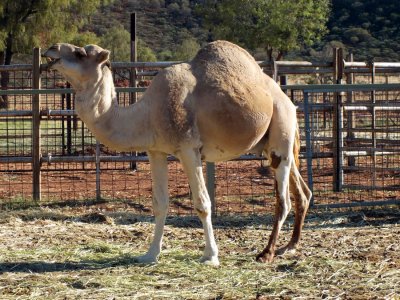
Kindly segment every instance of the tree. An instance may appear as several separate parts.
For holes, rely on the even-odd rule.
[[[100,5],[104,5],[109,3],[113,0],[88,0],[84,1],[68,0],[2,0],[0,3],[0,65],[4,64],[7,65],[11,64],[13,54],[18,52],[22,53],[27,51],[31,51],[32,47],[39,46],[46,46],[56,41],[60,41],[60,36],[64,42],[72,41],[77,35],[79,31]],[[2,88],[7,88],[9,80],[9,76],[8,72],[2,72],[1,77],[0,84]],[[7,98],[3,96],[0,100],[0,107],[7,107]],[[94,36],[86,33],[85,38],[93,37]]]
[[[199,44],[195,38],[184,39],[183,42],[177,48],[175,54],[174,52],[173,59],[175,60],[188,61],[192,59],[197,53],[200,49],[200,45]]]
[[[299,49],[303,46],[308,46],[319,40],[326,32],[326,25],[330,9],[330,0],[255,0],[251,1],[245,0],[204,0],[203,4],[198,6],[197,11],[203,18],[203,25],[210,30],[213,38],[230,40],[250,49],[263,48],[267,51],[268,59],[272,60],[275,54],[275,59],[278,60],[282,58],[284,54],[291,50]]]
[[[157,58],[155,54],[151,48],[147,46],[147,45],[143,40],[139,39],[138,42],[138,61],[153,61],[151,62],[157,61]]]
[[[130,61],[130,33],[126,30],[124,28],[121,24],[119,24],[112,27],[105,32],[101,37],[100,45],[105,48],[111,51],[110,57],[111,61]]]
[[[117,24],[107,30],[105,34],[101,38],[100,45],[105,48],[111,51],[111,61],[130,61],[130,34],[121,24]],[[138,61],[155,61],[157,60],[156,56],[152,50],[145,44],[145,42],[140,39],[138,40],[137,51],[138,51],[137,55]]]
[[[327,43],[331,41],[341,41],[354,55],[357,61],[370,61],[373,59],[376,61],[396,61],[400,60],[400,29],[399,25],[400,19],[400,8],[398,0],[387,0],[383,1],[377,0],[360,0],[356,1],[340,0],[332,0],[332,12],[327,26],[331,29],[330,34],[325,37],[323,43]]]
[[[100,42],[100,38],[94,33],[89,31],[84,31],[86,32],[80,32],[80,33],[75,35],[69,42],[73,44],[74,45],[83,47],[84,46],[90,44],[97,44]]]

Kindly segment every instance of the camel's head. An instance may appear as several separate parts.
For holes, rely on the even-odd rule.
[[[58,71],[70,81],[73,85],[86,82],[93,79],[95,77],[100,74],[103,66],[105,65],[110,66],[109,57],[110,52],[96,45],[88,45],[84,47],[79,47],[65,43],[57,43],[49,48],[42,56],[47,58],[48,64],[48,68],[53,69]]]

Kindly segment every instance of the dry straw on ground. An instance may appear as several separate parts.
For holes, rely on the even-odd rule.
[[[277,258],[271,265],[255,263],[254,257],[265,245],[271,226],[272,216],[226,217],[216,220],[216,232],[221,254],[221,267],[211,268],[198,263],[204,238],[199,223],[195,217],[180,217],[170,218],[166,229],[164,249],[158,265],[136,265],[132,257],[145,251],[150,240],[153,227],[150,217],[137,216],[133,211],[121,212],[100,211],[93,208],[66,208],[62,209],[44,208],[4,212],[0,213],[0,299],[259,299],[308,299],[312,298],[337,299],[399,299],[400,279],[400,213],[398,207],[382,210],[335,212],[311,212],[307,219],[302,245],[299,253]],[[281,244],[290,239],[290,223],[282,233]]]

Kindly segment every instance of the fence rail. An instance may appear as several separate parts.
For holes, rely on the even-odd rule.
[[[298,116],[302,135],[301,160],[305,162],[301,170],[314,192],[313,207],[338,207],[360,205],[399,204],[400,198],[400,84],[388,83],[388,74],[400,73],[400,63],[378,63],[368,64],[342,60],[339,53],[333,63],[321,64],[306,62],[291,62],[259,63],[264,70],[282,83],[286,82],[281,76],[305,74],[315,76],[323,74],[331,77],[334,84],[302,85],[283,85],[283,89],[298,107]],[[11,72],[28,75],[15,76],[15,85],[6,90],[0,90],[0,97],[9,97],[9,108],[0,110],[0,204],[25,199],[40,200],[51,201],[55,199],[82,199],[93,198],[93,190],[96,198],[130,198],[142,209],[148,205],[140,200],[149,197],[151,188],[147,156],[128,153],[116,153],[96,142],[74,111],[74,91],[44,65],[40,65],[36,51],[33,65],[0,66],[0,72]],[[252,213],[263,211],[271,201],[273,181],[258,157],[245,155],[236,160],[219,164],[209,164],[205,166],[207,186],[212,197],[217,197],[212,207],[222,213],[226,211]],[[190,191],[175,158],[170,156],[170,172],[173,179],[171,192],[176,211],[190,211],[188,201]],[[111,63],[116,81],[128,79],[128,73],[134,70],[138,79],[144,76],[154,76],[160,69],[178,62],[139,63]],[[120,105],[130,105],[131,95],[144,93],[145,87],[116,87]],[[370,75],[373,83],[380,74],[385,74],[385,84],[355,84],[357,74]],[[132,169],[133,163],[138,164],[138,170]],[[64,88],[56,88],[59,82]],[[347,84],[342,84],[345,77]]]

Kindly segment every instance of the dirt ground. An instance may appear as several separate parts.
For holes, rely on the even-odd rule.
[[[262,168],[260,161],[231,161],[216,164],[215,180],[216,209],[219,214],[255,214],[272,212],[275,202],[273,176],[268,169]],[[316,160],[313,175],[314,199],[315,204],[361,203],[367,201],[379,201],[400,199],[400,190],[393,187],[399,186],[400,174],[387,172],[378,173],[374,184],[382,187],[382,190],[369,190],[364,187],[372,184],[371,171],[348,172],[344,174],[346,183],[355,186],[359,185],[360,189],[350,189],[346,188],[341,192],[333,192],[333,182],[332,159]],[[84,201],[96,198],[96,180],[95,167],[93,163],[54,163],[50,165],[43,165],[42,180],[42,203],[58,203]],[[130,207],[136,207],[138,213],[145,214],[151,212],[151,177],[148,163],[138,163],[139,171],[132,170],[129,163],[102,163],[100,179],[101,197],[106,200],[125,201]],[[14,203],[32,205],[32,177],[30,172],[19,171],[25,166],[16,166],[16,171],[0,173],[0,205],[8,206]],[[169,162],[169,189],[171,200],[170,212],[174,215],[193,215],[193,208],[190,198],[190,190],[186,176],[178,162]],[[303,162],[302,172],[303,178],[307,178],[306,169]]]
[[[400,283],[400,208],[396,206],[379,209],[335,211],[311,211],[307,217],[301,246],[298,253],[276,258],[272,264],[255,263],[254,257],[266,244],[271,228],[273,217],[269,214],[246,216],[222,216],[214,220],[217,241],[220,251],[221,267],[211,268],[197,262],[204,244],[202,229],[197,218],[189,216],[177,216],[168,218],[165,233],[163,252],[157,265],[139,265],[134,263],[134,256],[144,252],[150,242],[154,226],[152,218],[137,214],[136,209],[124,203],[104,203],[100,205],[88,202],[84,205],[51,206],[0,212],[0,299],[246,299],[399,299]],[[293,221],[292,215],[285,225],[279,241],[280,246],[285,244],[290,238]]]

